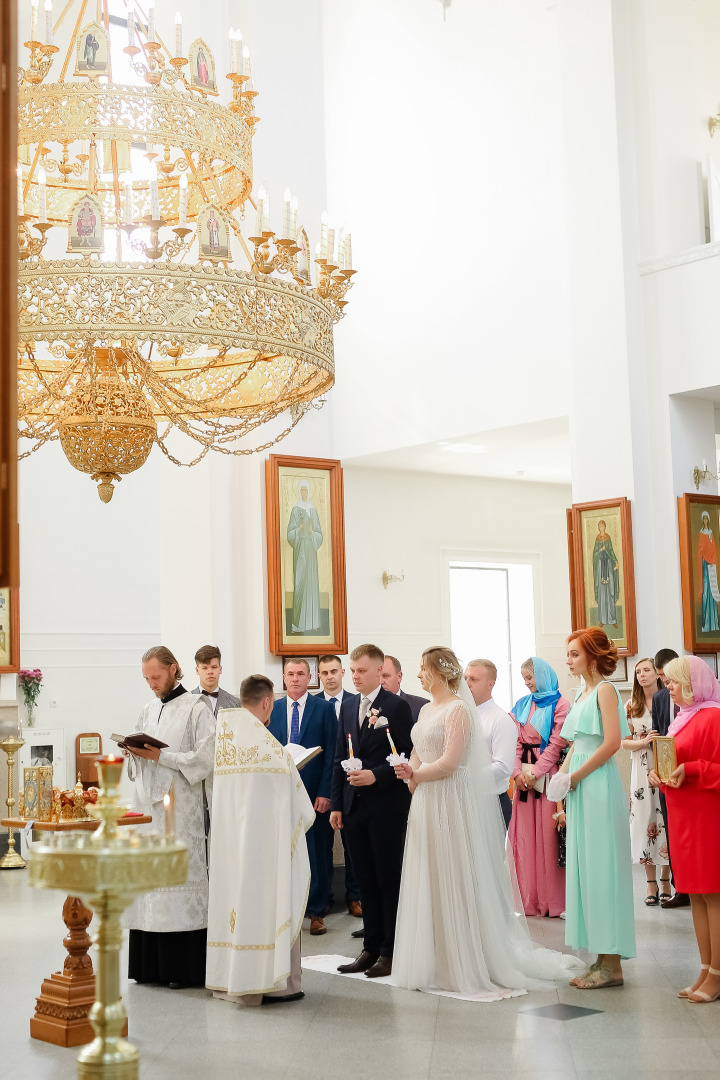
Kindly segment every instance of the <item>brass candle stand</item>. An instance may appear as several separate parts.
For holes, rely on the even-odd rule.
[[[8,737],[0,740],[0,746],[7,756],[8,777],[6,805],[8,809],[7,817],[12,817],[15,804],[13,779],[15,760],[15,753],[25,744],[25,740],[15,737]],[[0,869],[26,868],[27,864],[20,854],[15,851],[15,838],[13,829],[8,826],[8,850],[0,859]]]
[[[187,878],[188,850],[171,838],[148,835],[124,835],[117,822],[120,806],[119,784],[123,766],[122,758],[106,757],[97,760],[101,794],[91,812],[102,820],[99,828],[88,837],[87,833],[70,831],[53,835],[51,841],[34,848],[30,868],[30,883],[37,888],[60,889],[82,898],[95,913],[96,927],[93,939],[96,949],[96,1001],[89,1015],[96,1039],[78,1055],[78,1077],[82,1080],[98,1080],[111,1077],[115,1080],[138,1080],[139,1055],[136,1048],[120,1036],[127,1016],[120,995],[119,961],[122,938],[120,915],[136,896],[152,889],[182,884]]]

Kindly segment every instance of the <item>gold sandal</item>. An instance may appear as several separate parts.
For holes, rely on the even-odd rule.
[[[575,984],[578,989],[597,989],[606,988],[624,985],[624,979],[613,977],[612,972],[607,968],[600,966],[586,976],[582,977],[585,985],[579,983]]]

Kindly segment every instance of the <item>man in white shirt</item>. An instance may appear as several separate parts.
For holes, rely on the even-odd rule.
[[[497,678],[497,668],[492,661],[484,659],[470,661],[465,671],[464,676],[476,704],[478,718],[482,725],[489,747],[492,764],[492,771],[506,828],[508,828],[512,811],[512,802],[507,791],[515,762],[517,738],[517,728],[510,715],[497,705],[492,698],[492,691]]]
[[[342,682],[345,673],[340,656],[332,654],[326,654],[318,658],[318,676],[323,686],[322,697],[334,706],[336,718],[340,716],[340,707],[345,697],[357,696],[348,693],[343,689]],[[359,887],[354,874],[344,832],[340,830],[340,835],[344,852],[345,864],[345,897],[349,913],[354,917],[362,918],[362,910]],[[328,852],[330,884],[330,906],[333,902],[332,883],[334,869],[333,858],[333,845],[334,835],[330,833]],[[362,937],[364,932],[362,927],[352,933],[356,937]]]

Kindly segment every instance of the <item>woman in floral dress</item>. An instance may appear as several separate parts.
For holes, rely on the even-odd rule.
[[[652,738],[658,733],[652,730],[652,696],[662,686],[651,658],[643,658],[636,663],[631,700],[627,701],[626,710],[631,737],[623,740],[622,747],[631,752],[630,813],[630,827],[632,859],[645,865],[647,884],[646,906],[659,906],[661,898],[670,898],[668,852],[667,843],[658,790],[649,786],[648,775],[653,766]],[[657,865],[661,867],[660,882],[664,887],[660,893],[657,878]]]

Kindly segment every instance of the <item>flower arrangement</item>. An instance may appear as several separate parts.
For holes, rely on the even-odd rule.
[[[34,711],[36,703],[40,693],[43,679],[42,671],[39,669],[21,669],[18,673],[17,679],[22,693],[24,703],[26,707],[28,715],[28,724],[32,726],[34,719]]]

